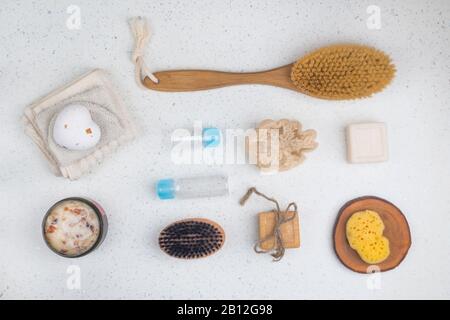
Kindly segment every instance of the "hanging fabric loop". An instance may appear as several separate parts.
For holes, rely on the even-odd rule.
[[[136,81],[140,87],[145,88],[143,84],[143,80],[147,77],[156,84],[160,81],[156,77],[148,68],[145,63],[144,57],[146,49],[150,40],[151,35],[146,18],[142,17],[136,17],[131,19],[130,19],[129,23],[135,40],[135,47],[132,54],[132,60],[135,66],[135,75]]]

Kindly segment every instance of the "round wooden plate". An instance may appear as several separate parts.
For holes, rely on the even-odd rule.
[[[398,266],[405,257],[411,245],[411,237],[408,223],[402,212],[393,204],[383,199],[371,196],[365,196],[347,202],[340,210],[334,229],[334,246],[337,256],[344,265],[355,272],[364,273],[370,273],[374,271],[388,271]],[[380,216],[385,226],[383,235],[389,239],[390,245],[390,255],[386,260],[378,264],[375,269],[361,259],[356,251],[350,247],[346,237],[346,225],[347,221],[353,213],[363,210],[372,210],[377,212]]]

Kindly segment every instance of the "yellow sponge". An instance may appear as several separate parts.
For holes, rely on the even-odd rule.
[[[384,224],[378,213],[371,210],[365,210],[354,213],[348,220],[346,226],[346,233],[347,239],[351,247],[352,248],[357,251],[362,260],[370,264],[375,264],[384,261],[390,254],[389,240],[383,236]]]

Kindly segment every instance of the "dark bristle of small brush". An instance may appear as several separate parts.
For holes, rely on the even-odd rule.
[[[186,259],[194,259],[208,256],[214,253],[220,249],[224,243],[225,237],[223,230],[219,225],[211,221],[204,219],[192,219],[188,220],[183,220],[172,224],[167,227],[160,233],[159,240],[160,248],[169,255],[174,257]]]

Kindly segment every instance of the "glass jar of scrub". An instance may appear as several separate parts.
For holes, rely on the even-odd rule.
[[[74,197],[61,200],[53,205],[47,212],[43,220],[42,229],[44,239],[47,245],[52,251],[61,256],[68,258],[76,258],[84,256],[90,253],[100,246],[107,234],[108,224],[106,215],[102,207],[95,201],[83,198]]]

